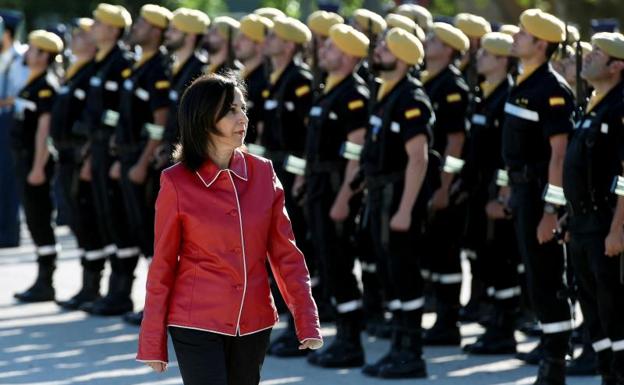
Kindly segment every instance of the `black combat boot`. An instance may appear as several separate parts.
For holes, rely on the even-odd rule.
[[[133,310],[133,303],[130,297],[134,277],[132,273],[128,274],[124,274],[113,271],[109,279],[109,287],[108,294],[104,297],[97,300],[91,303],[85,303],[79,308],[94,315],[107,316],[117,316],[122,315]]]
[[[100,283],[102,275],[102,271],[104,266],[104,260],[100,261],[88,261],[84,260],[82,264],[83,266],[82,287],[79,292],[68,300],[64,301],[57,301],[57,304],[63,308],[69,310],[75,310],[80,308],[84,303],[93,302],[101,298],[100,291]]]
[[[270,344],[267,353],[271,355],[284,358],[291,357],[302,357],[307,355],[308,351],[299,349],[300,342],[298,340],[295,329],[294,321],[291,315],[289,315],[287,328],[273,341]]]
[[[565,360],[563,359],[544,358],[539,365],[539,369],[537,378],[533,385],[565,385]]]
[[[461,342],[461,338],[458,319],[459,306],[444,304],[438,301],[436,308],[437,317],[435,323],[432,328],[425,330],[424,335],[424,344],[432,346],[459,346]]]
[[[26,303],[53,301],[55,298],[55,290],[52,284],[54,271],[56,267],[56,254],[38,257],[38,274],[34,283],[30,288],[23,292],[14,294],[14,296],[18,301]]]
[[[361,311],[355,311],[344,314],[339,314],[336,323],[337,329],[337,333],[332,343],[326,348],[321,351],[315,351],[309,354],[307,359],[310,364],[317,366],[329,368],[346,368],[361,367],[364,363],[364,352],[361,343],[360,332],[361,334]]]
[[[544,357],[543,344],[541,340],[531,351],[527,352],[519,352],[516,354],[516,358],[523,361],[527,364],[532,365],[538,365]]]
[[[395,353],[391,355],[387,363],[381,366],[378,371],[377,376],[381,378],[393,379],[412,378],[426,378],[427,374],[425,361],[422,358],[422,331],[419,327],[412,329],[404,329],[399,342],[399,349]]]
[[[496,311],[492,318],[492,323],[486,329],[485,333],[479,337],[475,343],[464,346],[463,350],[468,353],[472,354],[483,355],[512,354],[516,354],[516,341],[514,335],[515,318],[512,312],[500,309]]]
[[[592,376],[597,374],[597,357],[591,345],[592,344],[584,344],[581,354],[577,357],[571,360],[566,363],[566,374],[573,376]]]
[[[400,315],[399,312],[394,312],[392,321],[393,327],[393,331],[391,339],[390,351],[372,364],[367,364],[362,368],[362,373],[368,376],[377,377],[381,368],[387,364],[390,363],[393,357],[399,354],[401,347],[404,331],[401,325]]]
[[[125,314],[124,313],[123,319],[126,323],[137,326],[140,326],[142,322],[143,316],[143,311],[139,311],[137,312],[129,312]]]

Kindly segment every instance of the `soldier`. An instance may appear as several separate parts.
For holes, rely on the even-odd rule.
[[[358,75],[368,82],[369,90],[374,94],[376,88],[374,79],[375,76],[368,61],[372,61],[374,42],[378,41],[378,36],[388,27],[383,17],[367,9],[360,8],[354,11],[352,19],[352,23],[353,27],[362,32],[368,37],[371,44],[369,47],[369,54],[365,61],[362,62],[360,67],[358,70]]]
[[[156,150],[152,167],[157,175],[171,163],[171,155],[175,145],[179,139],[177,116],[179,99],[187,87],[191,84],[192,80],[202,75],[202,70],[206,63],[206,59],[198,54],[197,49],[201,43],[202,37],[210,22],[209,17],[203,12],[186,8],[180,8],[173,12],[171,22],[165,34],[164,46],[173,54],[173,61],[171,69],[171,87],[169,93],[169,110],[167,116],[167,121],[163,135],[162,142]],[[124,320],[128,323],[139,326],[143,317],[143,310],[135,313],[125,313]],[[151,183],[148,187],[150,195],[156,194],[155,186]]]
[[[521,290],[519,285],[517,267],[519,259],[515,242],[513,223],[510,218],[508,207],[509,189],[500,170],[504,169],[501,153],[502,126],[504,121],[504,106],[513,82],[510,73],[516,62],[510,55],[513,38],[509,35],[498,32],[484,34],[481,40],[481,48],[477,55],[476,70],[486,79],[480,86],[482,98],[477,101],[471,120],[470,138],[467,144],[465,157],[467,161],[461,176],[469,187],[469,205],[472,209],[469,226],[474,226],[477,230],[471,232],[472,243],[480,264],[483,281],[494,307],[491,323],[487,325],[485,333],[478,338],[476,343],[464,347],[464,351],[475,354],[503,354],[516,352],[516,342],[514,336],[516,313],[518,309]]]
[[[578,296],[583,312],[585,323],[598,356],[598,370],[605,385],[624,385],[624,287],[619,280],[618,258],[624,250],[624,198],[610,194],[611,183],[615,175],[621,175],[624,162],[624,36],[618,33],[598,33],[592,37],[593,49],[585,58],[581,75],[594,89],[587,108],[577,122],[566,153],[563,171],[563,185],[569,217],[568,228],[570,234],[569,251],[579,287]]]
[[[328,73],[327,81],[322,93],[316,97],[310,112],[306,145],[306,174],[305,178],[307,193],[306,205],[311,236],[316,252],[328,272],[326,284],[336,309],[337,334],[332,344],[322,351],[310,353],[307,362],[320,367],[357,367],[364,365],[364,354],[360,339],[362,327],[362,301],[357,279],[354,274],[355,251],[351,243],[361,195],[354,198],[350,186],[360,163],[356,160],[346,160],[340,156],[341,148],[347,141],[362,146],[368,117],[367,104],[369,95],[363,80],[354,73],[361,59],[366,57],[369,42],[365,35],[348,25],[338,24],[330,29],[329,36],[321,49],[320,67]]]
[[[415,4],[408,3],[406,4],[402,4],[395,9],[394,13],[408,17],[417,23],[422,30],[426,33],[430,30],[433,24],[433,18],[431,14],[425,7]]]
[[[422,354],[422,332],[421,325],[424,302],[422,277],[414,272],[420,272],[420,255],[418,247],[422,239],[422,228],[426,215],[427,202],[430,195],[430,187],[426,181],[428,158],[428,143],[431,138],[433,112],[429,100],[419,82],[409,76],[410,67],[421,63],[424,56],[422,44],[415,36],[399,28],[392,28],[376,46],[373,64],[379,71],[382,81],[370,120],[362,156],[362,166],[365,172],[367,193],[366,204],[366,216],[378,261],[378,268],[389,303],[388,308],[393,314],[394,327],[390,351],[373,364],[365,365],[363,374],[384,378],[417,378],[426,377],[426,369]]]
[[[233,43],[241,24],[236,20],[227,16],[221,16],[214,19],[208,31],[204,37],[202,43],[208,54],[208,63],[204,70],[204,74],[217,73],[228,70],[240,70],[240,63],[235,61],[235,55],[233,47]]]
[[[102,315],[116,315],[125,313],[133,310],[130,294],[134,277],[133,273],[140,253],[150,260],[153,254],[153,222],[159,172],[153,168],[154,154],[161,144],[168,116],[170,84],[165,53],[161,49],[164,35],[172,16],[171,12],[165,8],[147,3],[141,9],[139,18],[133,25],[129,41],[130,45],[138,45],[141,49],[141,55],[125,78],[120,94],[119,119],[114,135],[113,148],[117,157],[109,172],[109,176],[120,185],[125,211],[132,238],[138,244],[140,252],[125,259],[116,273],[123,284],[119,291],[119,306],[112,306],[103,301],[95,302],[91,313]]]
[[[324,43],[329,36],[329,30],[334,25],[344,23],[344,19],[338,14],[321,10],[319,10],[310,14],[307,20],[307,24],[312,33],[312,40],[308,50],[309,58],[308,62],[310,65],[313,77],[313,88],[316,93],[320,92],[321,84],[325,79],[326,75],[323,69],[319,66],[320,56],[320,52]]]
[[[51,179],[53,175],[54,163],[47,146],[47,141],[50,129],[51,111],[58,86],[58,80],[52,69],[56,57],[63,49],[63,42],[56,34],[42,30],[37,30],[30,33],[28,38],[29,46],[24,58],[31,73],[25,85],[20,91],[14,101],[14,121],[11,131],[13,154],[20,200],[23,206],[27,225],[36,247],[38,270],[37,277],[33,285],[23,292],[15,294],[15,298],[22,302],[38,302],[54,300],[55,294],[52,278],[56,265],[58,247],[51,223],[53,206],[50,193]]]
[[[268,86],[268,81],[269,65],[263,52],[263,44],[268,34],[273,27],[273,23],[270,19],[254,14],[250,14],[241,19],[240,24],[240,30],[234,42],[234,46],[236,58],[242,63],[243,67],[241,74],[241,78],[245,81],[247,88],[247,115],[249,119],[246,140],[247,143],[256,143],[260,133],[263,129],[263,100],[262,93]]]
[[[288,167],[285,163],[289,155],[301,158],[303,154],[306,132],[306,120],[312,101],[312,77],[309,71],[301,65],[299,56],[303,51],[303,45],[311,41],[311,33],[307,26],[298,20],[288,17],[275,17],[273,30],[268,35],[265,42],[265,52],[271,59],[273,71],[269,79],[269,87],[263,91],[264,107],[264,128],[260,141],[267,151],[266,156],[273,161],[278,176],[284,187],[286,204],[293,226],[293,230],[299,242],[300,247],[304,247],[307,229],[302,209],[294,196],[301,194],[301,191],[295,191],[293,187],[295,175],[286,171]],[[308,353],[298,349],[299,344],[296,338],[292,318],[289,318],[289,327],[269,346],[269,354],[280,356],[300,356]],[[303,254],[311,257],[311,252]]]
[[[65,301],[57,302],[62,307],[68,309],[78,309],[85,301],[93,301],[100,297],[99,286],[106,256],[103,243],[97,225],[92,219],[96,217],[91,186],[91,176],[87,169],[83,167],[86,154],[87,133],[78,123],[86,102],[86,94],[91,76],[95,73],[95,62],[96,46],[91,33],[93,19],[82,18],[77,20],[72,32],[71,52],[75,60],[65,74],[52,111],[51,136],[58,154],[57,180],[60,184],[62,198],[69,209],[69,225],[77,240],[78,246],[82,254],[80,258],[83,269],[82,287],[76,295]]]
[[[522,69],[505,105],[505,118],[503,132],[503,156],[508,171],[511,188],[510,206],[513,213],[519,250],[526,270],[529,295],[542,328],[541,344],[544,355],[535,384],[563,384],[565,380],[565,356],[568,350],[568,343],[573,324],[563,279],[564,269],[563,249],[554,238],[554,232],[557,227],[559,207],[563,202],[561,189],[562,167],[568,136],[572,128],[572,118],[574,103],[572,92],[562,78],[552,71],[549,60],[565,37],[565,27],[563,22],[554,16],[536,9],[523,11],[520,17],[520,32],[515,35],[511,53],[519,58]]]
[[[255,9],[253,13],[267,18],[271,20],[272,22],[277,16],[282,17],[286,16],[283,11],[280,10],[276,8],[270,7],[262,7],[262,8]]]
[[[432,219],[427,230],[426,244],[427,268],[422,272],[431,279],[435,293],[436,319],[434,326],[425,332],[425,344],[438,345],[459,345],[461,338],[458,324],[459,300],[462,278],[462,272],[460,262],[460,239],[464,229],[464,203],[455,189],[450,190],[463,166],[462,153],[467,125],[468,87],[461,74],[454,64],[469,47],[469,41],[465,34],[451,25],[435,22],[425,44],[426,60],[426,68],[422,75],[425,90],[431,100],[435,113],[436,119],[433,131],[433,149],[441,155],[444,166],[439,176],[440,186],[434,194],[430,206]]]
[[[119,188],[109,179],[109,169],[113,160],[109,150],[109,142],[118,118],[119,96],[123,75],[128,73],[132,64],[132,58],[120,43],[126,30],[131,24],[131,17],[124,7],[102,3],[93,11],[94,21],[91,31],[98,50],[95,59],[95,73],[89,80],[84,112],[77,127],[77,131],[87,131],[89,137],[88,154],[84,161],[81,174],[91,174],[91,182],[96,214],[96,220],[104,246],[104,258],[108,257],[111,263],[112,273],[109,279],[108,295],[98,301],[115,306],[124,305],[123,312],[130,310],[128,305],[120,303],[124,300],[122,290],[127,284],[120,279],[119,272],[124,258],[138,255],[139,249],[129,235],[123,209],[123,204]],[[95,301],[86,301],[79,306],[81,310],[90,311]],[[90,285],[94,287],[99,285],[99,276],[94,274]]]

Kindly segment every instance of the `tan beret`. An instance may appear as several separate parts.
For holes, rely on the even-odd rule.
[[[593,35],[591,39],[592,44],[611,57],[624,60],[624,37],[621,33],[601,32]]]
[[[335,13],[319,10],[314,12],[309,16],[307,20],[307,24],[309,28],[312,32],[321,36],[325,37],[329,36],[329,31],[331,27],[335,25],[344,23],[344,19],[339,15]]]
[[[82,17],[84,18],[78,18],[76,24],[76,26],[84,31],[89,32],[93,26],[94,20],[90,18]]]
[[[399,59],[411,65],[415,65],[421,63],[424,56],[424,49],[421,41],[412,34],[400,28],[395,27],[390,30],[385,37],[385,41],[390,52]]]
[[[311,31],[305,24],[298,20],[287,16],[282,17],[277,17],[273,20],[274,24],[274,33],[283,40],[290,41],[299,44],[303,44],[309,42],[311,39]]]
[[[458,51],[461,52],[468,50],[469,46],[469,39],[462,31],[455,27],[449,24],[440,22],[433,23],[433,31],[435,36],[439,39],[445,44]]]
[[[582,41],[580,43],[583,57],[592,52],[593,48],[590,42]]]
[[[386,22],[382,16],[367,9],[360,8],[355,10],[353,14],[353,19],[362,30],[369,33],[369,22],[372,26],[372,32],[375,34],[379,34],[387,28]]]
[[[414,34],[419,40],[424,41],[426,37],[424,32],[420,26],[414,21],[408,17],[398,14],[391,13],[386,16],[385,20],[387,24],[387,28],[390,29],[396,27],[403,29],[410,33]]]
[[[161,6],[153,4],[146,4],[142,6],[140,12],[140,16],[144,19],[150,24],[158,28],[165,29],[167,28],[172,17],[172,13],[167,9]]]
[[[30,45],[34,46],[41,50],[54,54],[60,53],[63,49],[64,45],[62,39],[54,33],[43,30],[33,30],[28,36],[28,40]]]
[[[463,32],[469,37],[474,38],[480,38],[487,33],[491,32],[491,26],[489,22],[485,19],[483,17],[467,13],[459,13],[455,18],[454,22],[455,26]]]
[[[520,16],[520,23],[528,33],[542,40],[553,43],[562,43],[565,39],[565,24],[555,16],[537,9],[527,9]]]
[[[267,18],[273,21],[274,18],[278,16],[286,16],[283,11],[280,10],[276,8],[270,7],[262,7],[264,8],[259,8],[254,11],[253,13]]]
[[[494,55],[501,56],[510,56],[511,52],[511,48],[513,43],[513,38],[509,35],[504,33],[498,32],[490,32],[481,37],[481,47],[486,51]]]
[[[566,26],[567,34],[567,42],[572,43],[580,40],[580,34],[578,28],[572,25],[568,25]]]
[[[366,57],[368,53],[369,43],[368,37],[364,34],[351,26],[344,24],[338,24],[331,27],[329,33],[329,37],[334,44],[344,53],[348,55],[360,58]]]
[[[223,38],[227,39],[230,32],[234,32],[238,31],[240,27],[240,23],[236,20],[231,17],[227,16],[219,16],[214,19],[211,25],[211,28],[215,28]]]
[[[520,28],[518,26],[510,24],[503,24],[505,25],[501,25],[499,29],[499,32],[507,34],[511,36],[512,36],[519,32],[520,30]]]
[[[433,18],[431,14],[425,7],[415,4],[401,4],[394,12],[404,16],[409,17],[417,23],[422,28],[426,30],[431,28],[433,22]]]
[[[177,29],[185,33],[192,34],[204,34],[210,23],[210,18],[203,12],[198,10],[186,8],[178,8],[173,13],[171,24]]]
[[[97,7],[93,12],[93,17],[100,22],[109,25],[119,28],[125,28],[129,27],[132,23],[132,19],[129,13],[125,8],[121,6],[104,3],[100,3]]]
[[[268,32],[273,28],[274,24],[269,18],[264,17],[257,14],[249,14],[241,19],[240,24],[240,32],[252,40],[259,43],[263,42]]]

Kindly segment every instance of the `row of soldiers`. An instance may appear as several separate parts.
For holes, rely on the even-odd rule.
[[[518,26],[502,26],[497,33],[483,17],[460,13],[451,23],[433,22],[430,12],[417,5],[402,5],[385,18],[366,9],[356,10],[349,25],[337,14],[321,11],[312,14],[305,24],[274,9],[260,9],[238,21],[225,16],[211,20],[201,11],[144,5],[135,23],[123,7],[100,3],[91,19],[79,19],[72,33],[71,52],[75,60],[59,81],[49,70],[64,47],[61,38],[44,30],[31,32],[26,58],[32,76],[15,101],[14,152],[28,226],[37,247],[39,274],[32,288],[15,296],[25,302],[54,300],[52,280],[57,250],[51,223],[50,181],[55,170],[71,209],[71,225],[82,251],[83,288],[61,306],[101,315],[120,315],[134,310],[130,294],[138,257],[153,255],[153,210],[159,172],[169,165],[170,153],[177,140],[176,104],[190,82],[202,74],[236,70],[247,85],[249,128],[247,151],[270,158],[287,193],[286,203],[296,236],[320,282],[315,291],[319,304],[329,303],[337,325],[337,336],[326,349],[308,355],[308,362],[319,367],[361,367],[366,375],[384,378],[425,377],[422,345],[460,345],[461,249],[470,249],[473,274],[483,283],[494,309],[483,336],[463,349],[470,354],[503,354],[516,352],[515,323],[523,289],[541,325],[540,367],[536,384],[558,385],[565,383],[565,359],[573,326],[565,264],[573,265],[578,297],[605,384],[624,384],[624,310],[617,255],[624,251],[624,201],[616,195],[624,190],[624,182],[614,178],[622,174],[624,114],[624,36],[617,33],[594,34],[591,46],[569,53],[559,48],[572,34],[559,18],[533,8],[522,13]],[[360,336],[365,322],[378,335],[391,334],[390,351],[376,362],[366,365]],[[301,355],[291,319],[287,329],[270,344],[269,353],[279,356]],[[594,90],[585,109],[581,94],[576,104],[569,57],[583,58],[582,77]],[[421,330],[427,283],[435,300],[436,322],[430,330]],[[111,266],[108,294],[100,296],[101,273],[108,258]],[[562,229],[567,218],[567,245],[560,245],[554,234]],[[140,323],[141,313],[130,314],[128,319]],[[362,275],[353,274],[356,259]]]

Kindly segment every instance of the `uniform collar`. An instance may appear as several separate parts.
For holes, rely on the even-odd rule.
[[[221,169],[213,162],[209,159],[206,160],[196,172],[196,173],[202,182],[206,187],[210,187],[216,180],[221,173],[229,171],[238,178],[244,181],[248,181],[247,167],[245,157],[243,153],[240,149],[235,149],[231,158],[229,166],[225,169]]]

